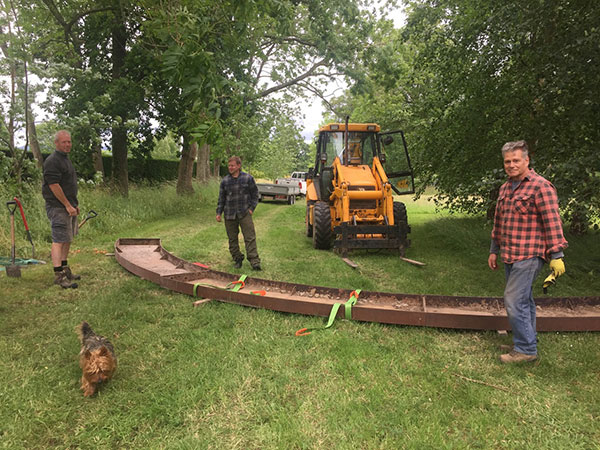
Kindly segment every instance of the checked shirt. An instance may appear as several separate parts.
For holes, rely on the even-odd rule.
[[[236,179],[229,174],[224,177],[220,185],[220,189],[218,203],[216,211],[218,215],[224,213],[225,219],[230,220],[237,218],[242,218],[249,210],[254,211],[258,203],[258,190],[254,178],[249,174],[241,171]]]
[[[495,214],[492,238],[500,247],[503,262],[509,264],[538,256],[548,261],[551,254],[560,252],[569,245],[563,235],[561,219],[559,215],[558,200],[555,188],[549,181],[537,174],[534,170],[531,170],[513,192],[512,187],[512,180],[507,181],[500,189]]]

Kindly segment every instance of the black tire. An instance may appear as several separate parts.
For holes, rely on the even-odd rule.
[[[262,195],[259,194],[258,198],[258,202],[262,202]]]
[[[286,202],[290,205],[293,205],[295,202],[295,195],[289,195],[288,198],[288,202]]]
[[[313,235],[313,224],[310,223],[310,206],[311,205],[307,204],[306,209],[305,226],[306,224],[306,236],[308,237],[312,237]]]
[[[411,242],[408,239],[408,233],[410,232],[410,228],[408,224],[407,213],[405,204],[401,202],[393,202],[394,223],[397,227],[399,224],[401,228],[400,240],[401,242],[400,251],[403,256],[404,252]]]
[[[405,204],[401,202],[393,202],[393,207],[394,223],[396,224],[403,223],[407,225],[408,225],[407,215],[406,208]]]
[[[314,206],[313,215],[314,220],[313,227],[313,248],[327,250],[332,247],[333,234],[331,226],[332,223],[329,205],[324,202],[316,202]]]

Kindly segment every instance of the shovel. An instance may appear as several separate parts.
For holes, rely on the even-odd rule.
[[[8,209],[10,213],[11,229],[11,264],[6,267],[6,272],[8,277],[21,277],[21,271],[19,266],[15,264],[15,223],[14,214],[16,209],[17,203],[14,201],[10,201],[6,203]]]
[[[86,216],[78,226],[79,230],[89,219],[95,218],[97,215],[97,214],[94,210],[90,210]]]
[[[20,210],[21,216],[26,230],[26,234],[29,241],[32,247],[32,259],[36,259],[35,251],[35,247],[32,238],[24,212],[23,208],[21,203],[17,197],[14,197],[13,201],[14,200],[18,206]]]

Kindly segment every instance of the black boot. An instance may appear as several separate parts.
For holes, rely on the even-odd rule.
[[[80,280],[81,278],[82,277],[78,274],[73,274],[69,266],[63,266],[63,270],[68,280]]]
[[[69,280],[66,274],[63,269],[63,271],[55,272],[55,277],[54,284],[56,284],[60,286],[64,289],[71,288],[76,288],[78,287],[77,283],[74,283]]]

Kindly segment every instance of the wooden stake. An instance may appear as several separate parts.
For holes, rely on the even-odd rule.
[[[201,299],[203,300],[198,300],[194,302],[193,301],[193,306],[196,307],[206,303],[212,301],[212,299]]]
[[[400,259],[411,264],[419,266],[425,266],[426,264],[422,262],[410,259],[400,256]]]
[[[345,257],[341,259],[347,264],[354,269],[358,268],[358,265],[356,263],[349,259]]]

